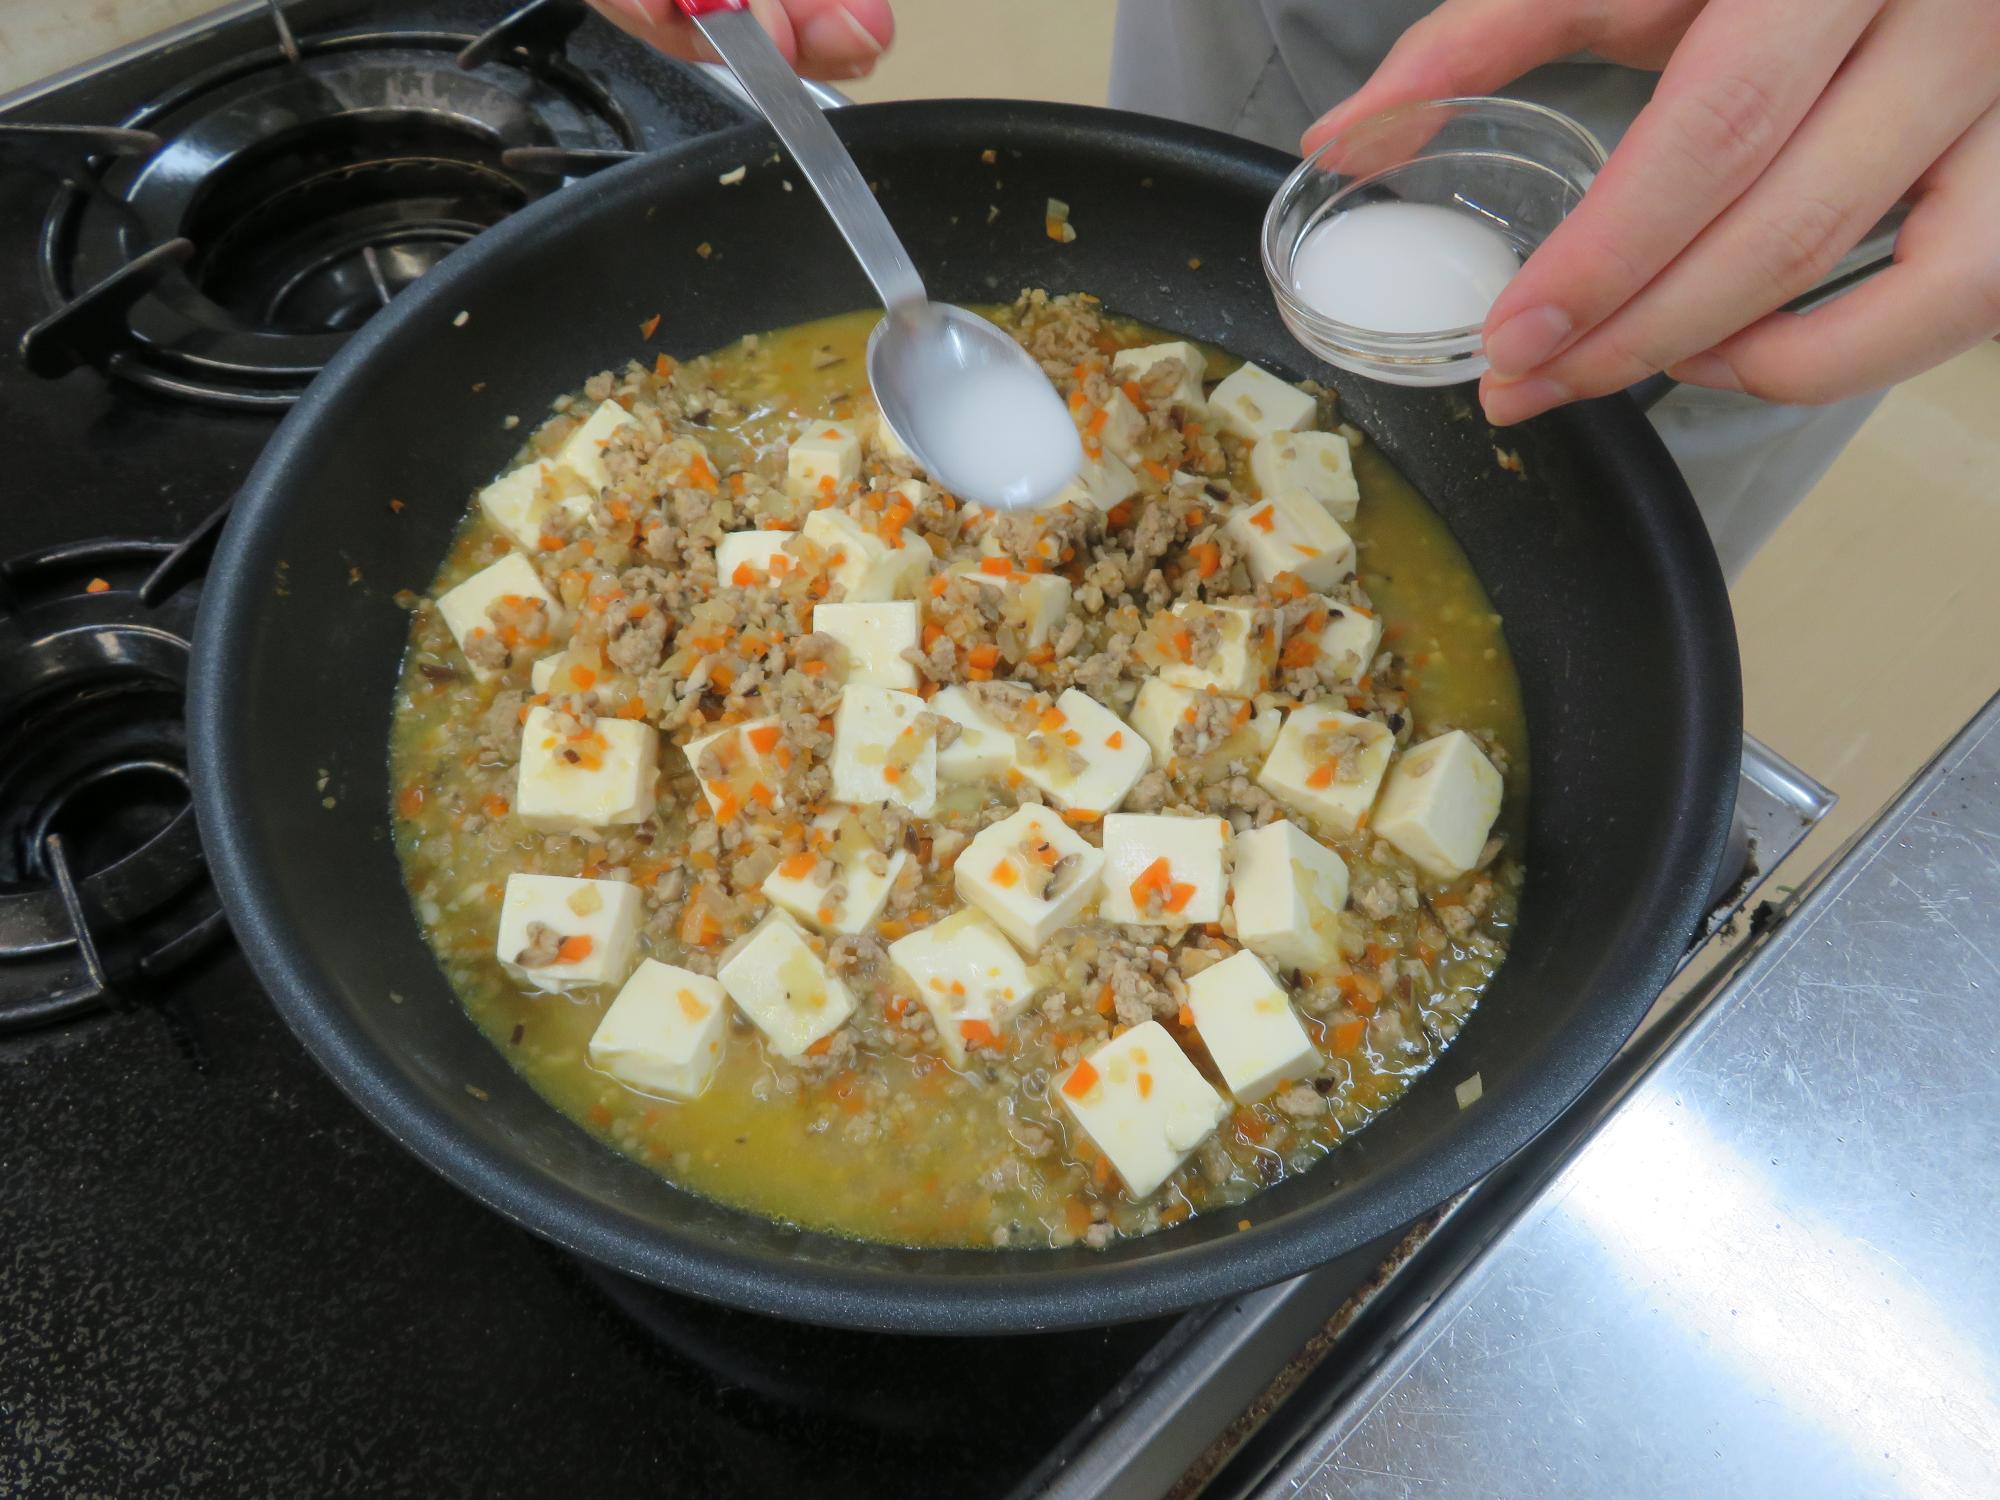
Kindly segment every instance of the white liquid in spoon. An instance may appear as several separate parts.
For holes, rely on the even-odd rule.
[[[1435,333],[1482,325],[1497,296],[1521,266],[1515,250],[1499,231],[1472,213],[1430,204],[1381,202],[1342,212],[1313,227],[1296,247],[1291,277],[1298,296],[1320,314],[1360,329],[1395,334]]]
[[[1073,420],[1047,376],[1002,332],[960,309],[943,309],[944,324],[907,332],[886,330],[890,342],[870,352],[878,402],[900,436],[939,483],[962,498],[995,508],[1018,508],[1042,504],[1077,474],[1083,455]]]

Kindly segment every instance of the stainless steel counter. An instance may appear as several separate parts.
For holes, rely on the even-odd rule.
[[[1648,1497],[1974,1497],[2000,1493],[2000,1008],[2000,703],[1995,699],[1804,900],[1782,927],[1704,1006],[1598,1131],[1259,1491],[1372,1500],[1419,1496]]]

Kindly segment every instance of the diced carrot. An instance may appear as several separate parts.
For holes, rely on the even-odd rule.
[[[1337,1021],[1332,1029],[1332,1049],[1336,1055],[1346,1056],[1356,1050],[1365,1034],[1366,1021],[1358,1016]]]
[[[1250,1110],[1239,1108],[1232,1116],[1232,1122],[1243,1137],[1252,1143],[1261,1142],[1268,1133],[1268,1127],[1264,1121]]]
[[[1335,762],[1327,762],[1315,767],[1307,776],[1306,783],[1308,787],[1319,789],[1327,787],[1332,783],[1337,767]]]
[[[1274,575],[1269,586],[1273,598],[1283,601],[1289,601],[1303,597],[1308,590],[1303,580],[1295,573],[1285,570]]]
[[[1199,577],[1204,579],[1212,577],[1219,571],[1221,559],[1220,547],[1216,544],[1211,542],[1203,542],[1196,545],[1190,550],[1197,563],[1197,572]]]
[[[892,785],[899,783],[902,778],[903,770],[899,765],[890,764],[885,766],[882,774],[885,782]]]
[[[1298,634],[1287,640],[1279,658],[1280,667],[1297,668],[1311,666],[1319,657],[1319,644],[1312,634]]]
[[[991,878],[995,884],[1005,888],[1010,887],[1017,883],[1019,877],[1011,862],[1004,859],[996,864],[991,873]]]
[[[1068,1097],[1080,1099],[1099,1082],[1099,1073],[1088,1060],[1080,1060],[1061,1084],[1061,1091]]]
[[[1153,459],[1142,460],[1141,467],[1150,475],[1163,485],[1168,483],[1171,477],[1171,472],[1165,464]]]
[[[1107,528],[1111,530],[1121,529],[1131,521],[1133,513],[1130,501],[1121,501],[1106,513]]]
[[[1000,1038],[986,1021],[975,1019],[960,1021],[961,1037],[967,1047],[985,1047],[991,1050],[999,1050],[1002,1045]]]
[[[1012,573],[1013,563],[1009,558],[1002,556],[984,556],[979,560],[978,569],[983,574],[1004,577]]]
[[[589,957],[594,947],[594,940],[588,935],[573,935],[562,939],[558,945],[557,952],[557,959],[564,963],[578,963]]]
[[[973,647],[967,654],[967,662],[971,667],[990,669],[998,665],[1001,656],[997,646],[990,644],[982,644]]]
[[[779,873],[787,879],[802,879],[810,875],[817,862],[817,856],[809,851],[803,851],[791,856],[780,864]]]
[[[1147,906],[1149,893],[1157,889],[1164,897],[1172,890],[1170,862],[1166,856],[1161,856],[1144,869],[1138,877],[1131,882],[1129,892],[1134,906],[1143,911]]]
[[[1095,1002],[1095,1008],[1098,1014],[1109,1015],[1113,1013],[1115,1005],[1114,988],[1108,981],[1101,988]]]
[[[1057,707],[1051,706],[1042,712],[1037,721],[1038,728],[1044,731],[1050,731],[1061,728],[1067,721],[1067,715]]]
[[[1094,438],[1101,436],[1109,421],[1109,412],[1104,408],[1100,407],[1093,410],[1092,414],[1085,425],[1085,430],[1088,435]]]
[[[1193,1029],[1195,1022],[1193,1013],[1190,1006],[1183,1003],[1178,1009],[1177,1018],[1177,1024],[1183,1029]]]
[[[829,1033],[812,1043],[806,1050],[807,1054],[813,1056],[822,1056],[827,1054],[832,1047],[833,1034]]]
[[[1188,883],[1174,883],[1170,888],[1170,893],[1163,903],[1163,910],[1172,913],[1178,913],[1184,909],[1196,891],[1196,886]]]
[[[580,691],[589,689],[595,684],[597,675],[593,669],[580,664],[573,664],[569,669],[568,676],[572,685]]]
[[[1146,1071],[1139,1071],[1135,1077],[1135,1084],[1138,1094],[1142,1099],[1149,1098],[1152,1091],[1153,1083],[1152,1075]]]
[[[759,571],[747,562],[740,562],[733,571],[730,580],[732,584],[738,587],[751,587],[756,585],[760,576]]]
[[[397,812],[405,818],[413,818],[421,812],[426,800],[426,791],[422,785],[413,783],[404,788],[397,798]]]
[[[481,809],[490,818],[498,818],[506,815],[511,807],[508,799],[497,794],[490,794],[482,800]]]
[[[733,685],[735,678],[734,670],[725,665],[718,664],[712,668],[710,680],[724,692],[729,691]]]
[[[827,663],[823,660],[813,660],[801,664],[800,670],[808,676],[817,676],[823,674],[827,669]]]
[[[1269,533],[1274,530],[1275,521],[1273,508],[1269,503],[1250,513],[1247,518],[1250,524],[1262,531]]]
[[[1092,1223],[1092,1214],[1088,1203],[1079,1198],[1071,1198],[1064,1202],[1064,1214],[1066,1227],[1074,1235],[1082,1235]]]
[[[1181,662],[1192,662],[1192,637],[1188,629],[1182,627],[1173,630],[1170,640]]]

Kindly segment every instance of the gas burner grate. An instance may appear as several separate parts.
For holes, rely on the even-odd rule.
[[[182,81],[111,129],[66,129],[0,123],[0,149],[63,180],[40,235],[40,281],[48,313],[22,341],[29,368],[56,376],[86,364],[166,395],[242,410],[282,410],[368,317],[465,241],[576,175],[515,168],[515,151],[632,154],[641,134],[619,99],[566,56],[564,45],[588,12],[579,0],[538,0],[482,35],[410,29],[297,37],[273,2],[276,43],[246,49]]]
[[[46,549],[0,563],[0,909],[0,1032],[52,1024],[138,999],[141,985],[179,968],[221,935],[227,926],[206,875],[189,796],[183,706],[198,573],[221,526],[226,506],[183,541],[97,541]]]

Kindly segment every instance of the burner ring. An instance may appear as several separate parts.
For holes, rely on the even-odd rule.
[[[0,752],[0,802],[9,824],[0,867],[0,951],[10,957],[40,954],[70,945],[75,939],[64,902],[50,881],[45,852],[48,833],[95,816],[103,822],[96,840],[71,838],[87,861],[93,842],[105,855],[76,869],[78,891],[94,917],[114,927],[138,922],[167,905],[202,878],[204,867],[187,785],[178,698],[185,686],[187,643],[165,632],[142,627],[104,625],[53,632],[15,646],[7,676],[26,691],[6,694],[17,706]],[[139,803],[106,795],[115,781],[121,794],[133,791],[129,778],[142,769],[175,784],[172,811],[155,795]],[[97,749],[81,744],[82,763],[50,754],[47,749],[101,735]],[[96,806],[84,805],[94,788]]]
[[[438,190],[399,227],[390,213],[352,204],[373,226],[338,225],[350,244],[315,256],[302,240],[281,244],[273,265],[255,266],[259,257],[202,241],[192,273],[174,273],[128,315],[136,344],[110,352],[101,361],[107,372],[164,394],[248,410],[283,409],[369,313],[469,236],[557,184],[507,174],[499,157],[514,146],[635,149],[639,135],[627,112],[606,89],[564,59],[497,58],[467,72],[453,61],[473,38],[441,31],[347,33],[303,42],[297,62],[268,46],[196,75],[133,116],[167,140],[149,160],[110,162],[89,189],[65,188],[48,212],[41,236],[41,283],[51,311],[197,220],[232,241],[240,213],[216,215],[204,201],[217,168],[225,178],[274,153],[315,179],[315,195],[340,182],[339,171],[378,165],[349,144],[342,155],[341,133],[372,115],[401,118],[430,133],[373,155],[436,174]],[[332,154],[314,156],[315,139]]]

